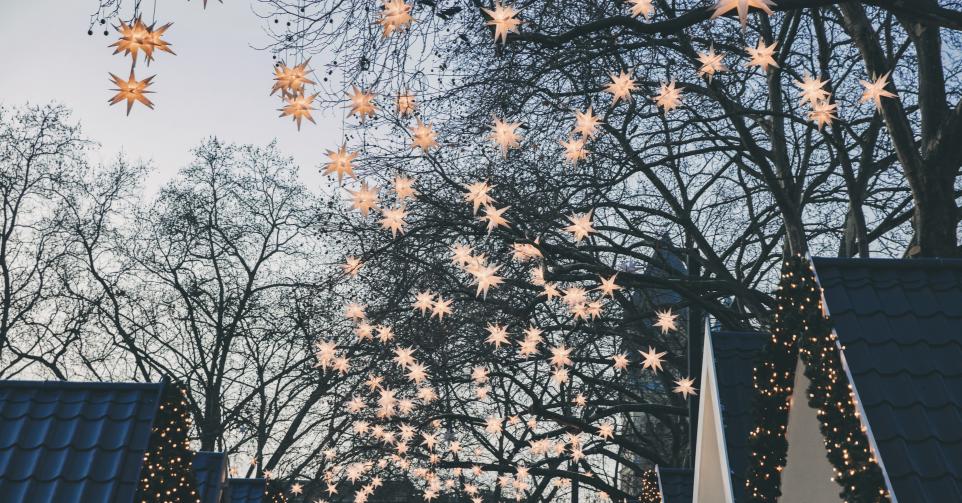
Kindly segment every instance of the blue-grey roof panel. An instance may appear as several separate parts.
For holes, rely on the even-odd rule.
[[[59,503],[104,502],[128,503],[133,501],[137,488],[141,464],[150,439],[150,433],[161,390],[161,384],[0,381],[0,492],[5,503],[55,501]]]
[[[230,478],[228,481],[229,503],[262,503],[263,498],[266,490],[266,480],[262,478],[250,479]]]
[[[836,330],[883,464],[899,501],[962,501],[962,260],[920,259],[899,260],[814,258],[813,262]]]
[[[692,503],[693,499],[693,469],[665,468],[659,467],[657,468],[663,503]]]
[[[196,453],[192,464],[197,484],[197,489],[202,503],[219,503],[227,480],[227,458],[225,453],[219,452],[208,452],[202,451]]]

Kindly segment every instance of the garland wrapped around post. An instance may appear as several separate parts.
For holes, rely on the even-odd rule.
[[[661,503],[662,500],[656,471],[653,469],[649,469],[643,473],[641,483],[641,491],[639,497],[640,503]]]
[[[842,488],[840,495],[847,503],[881,503],[889,500],[883,477],[861,423],[855,398],[843,368],[839,349],[829,320],[823,313],[821,292],[809,260],[795,255],[784,262],[776,298],[777,304],[772,327],[772,337],[754,370],[753,379],[756,393],[755,426],[749,435],[750,465],[746,484],[750,500],[756,502],[775,503],[780,495],[780,474],[786,463],[788,446],[786,440],[789,406],[797,358],[802,358],[806,376],[812,383],[807,391],[808,405],[817,411],[827,456],[835,470],[835,480]]]
[[[141,480],[135,501],[146,503],[200,503],[198,488],[192,465],[194,451],[190,448],[188,435],[191,425],[191,418],[188,408],[185,390],[167,380],[164,384],[157,413],[153,425],[148,449],[145,454],[140,476]]]

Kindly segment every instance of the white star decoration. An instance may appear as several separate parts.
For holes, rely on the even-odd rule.
[[[713,19],[733,10],[736,10],[742,27],[746,27],[749,8],[754,7],[763,11],[770,16],[773,12],[770,8],[775,6],[775,2],[771,0],[719,0],[715,6],[712,18]]]

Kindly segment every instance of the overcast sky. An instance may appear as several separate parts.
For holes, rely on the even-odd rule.
[[[272,84],[272,54],[252,48],[266,43],[261,20],[252,13],[249,0],[210,1],[205,11],[200,0],[157,0],[157,22],[174,22],[166,37],[177,56],[160,52],[149,68],[138,62],[137,79],[154,74],[153,111],[136,103],[129,117],[125,115],[125,103],[108,107],[112,86],[107,72],[127,77],[131,61],[107,48],[117,37],[113,28],[106,38],[101,27],[88,37],[89,15],[96,10],[96,0],[0,0],[0,102],[7,105],[57,101],[70,107],[84,128],[85,135],[102,144],[101,157],[108,160],[121,151],[136,159],[152,160],[155,170],[148,184],[155,188],[190,160],[190,149],[211,133],[225,140],[240,143],[265,144],[276,138],[282,151],[293,156],[300,166],[302,179],[315,191],[323,181],[317,172],[325,150],[340,144],[340,111],[314,114],[318,125],[305,122],[299,133],[291,120],[278,118],[279,98],[269,95]],[[143,0],[148,14],[153,6],[152,0]]]

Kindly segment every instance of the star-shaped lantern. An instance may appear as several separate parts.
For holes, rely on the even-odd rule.
[[[883,75],[871,82],[864,80],[860,80],[861,85],[865,88],[859,103],[864,103],[869,101],[873,101],[877,110],[881,110],[881,97],[893,98],[897,95],[885,89],[889,82],[890,72]]]
[[[383,0],[383,5],[380,19],[377,22],[383,26],[383,35],[385,38],[390,36],[394,31],[398,31],[407,27],[412,23],[413,19],[410,14],[412,7],[403,0]]]
[[[824,89],[829,80],[822,80],[812,77],[810,74],[806,73],[801,81],[795,81],[795,85],[800,89],[801,95],[800,104],[807,102],[813,106],[822,101],[829,99],[829,92]]]
[[[662,83],[660,89],[659,94],[652,97],[657,106],[661,107],[666,114],[680,105],[681,101],[681,88],[676,87],[675,81],[671,81],[670,83]]]
[[[423,152],[427,152],[438,145],[436,138],[436,133],[432,128],[430,123],[426,124],[419,119],[417,121],[417,125],[411,129],[412,139],[412,148],[420,148]]]
[[[494,10],[482,8],[484,12],[490,19],[486,24],[495,28],[495,38],[496,44],[499,40],[503,43],[506,43],[507,35],[512,32],[517,33],[521,22],[517,17],[517,11],[511,7],[504,5],[495,0]]]
[[[750,59],[745,66],[752,67],[756,66],[760,67],[762,71],[767,72],[770,66],[780,68],[774,58],[774,52],[778,45],[776,41],[769,45],[765,45],[764,40],[760,38],[755,48],[748,46],[745,51],[749,54]]]
[[[675,381],[676,387],[672,390],[676,393],[682,394],[684,398],[688,398],[690,394],[691,395],[697,395],[697,390],[694,386],[694,379],[688,378],[682,378]]]
[[[348,95],[350,102],[350,114],[357,114],[362,124],[367,117],[374,117],[377,111],[375,105],[373,104],[374,94],[363,90],[352,84],[352,90]]]
[[[721,72],[726,71],[728,68],[723,64],[724,53],[715,53],[713,46],[712,45],[707,53],[698,53],[698,59],[701,64],[698,70],[699,76],[708,78],[709,83],[715,74]]]
[[[399,94],[396,99],[396,106],[398,114],[403,117],[409,116],[411,114],[415,111],[415,98],[413,94],[408,91]]]
[[[521,137],[516,131],[521,122],[509,123],[498,118],[494,118],[491,128],[491,138],[497,146],[499,146],[504,156],[507,156],[507,151],[512,148],[518,148]]]
[[[656,312],[656,321],[653,325],[659,328],[663,334],[667,334],[668,332],[677,330],[677,323],[676,323],[678,315],[673,313],[670,308],[665,310]]]
[[[668,353],[664,352],[658,352],[653,348],[649,346],[648,351],[646,352],[639,351],[643,359],[642,365],[644,369],[651,369],[656,372],[662,370],[662,358]]]
[[[271,95],[280,90],[283,97],[303,94],[304,86],[315,82],[307,78],[307,66],[310,60],[308,59],[297,65],[290,67],[283,63],[280,63],[275,66],[274,84],[272,88]]]
[[[652,0],[629,0],[631,7],[631,15],[636,17],[642,14],[648,20],[654,12],[654,7],[652,4]]]
[[[311,96],[303,95],[291,96],[287,98],[286,105],[282,108],[280,117],[290,116],[297,125],[298,131],[304,118],[308,119],[311,123],[315,123],[311,113],[314,109],[312,104],[317,95],[309,95]]]
[[[111,90],[118,92],[108,101],[112,105],[119,103],[123,101],[127,101],[127,115],[129,115],[134,102],[139,102],[153,110],[153,104],[145,95],[153,92],[146,89],[152,84],[153,76],[138,81],[135,76],[133,69],[131,69],[129,78],[126,80],[112,73],[110,75],[113,82],[117,87]]]
[[[356,191],[352,191],[348,190],[352,197],[352,206],[357,209],[366,217],[369,213],[377,204],[378,198],[377,191],[377,187],[370,187],[366,182],[362,182],[361,187]]]
[[[731,11],[736,10],[743,30],[747,23],[748,10],[753,7],[761,10],[770,16],[773,12],[771,8],[775,6],[774,0],[718,0],[712,15],[712,20]]]
[[[611,74],[611,82],[604,90],[612,95],[613,99],[612,106],[623,100],[631,100],[631,92],[638,88],[632,76],[631,72],[627,72],[621,71],[618,76]]]
[[[569,232],[574,236],[576,243],[587,237],[591,234],[597,232],[592,225],[592,211],[587,211],[589,212],[579,215],[573,214],[567,217],[571,224],[564,229]]]
[[[358,155],[356,152],[348,152],[344,144],[336,151],[328,150],[326,153],[330,160],[325,167],[324,175],[336,174],[339,182],[342,181],[344,176],[354,176],[352,162]]]

